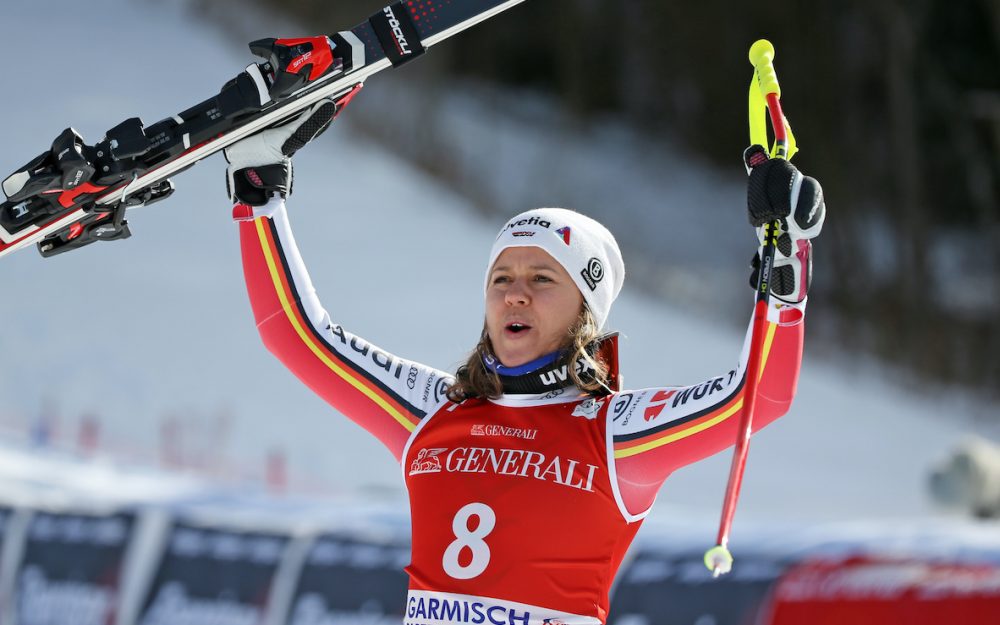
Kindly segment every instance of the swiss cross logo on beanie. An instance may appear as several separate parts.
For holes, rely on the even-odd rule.
[[[604,269],[599,259],[595,258],[591,258],[588,262],[587,266],[580,272],[585,282],[590,289],[592,291],[596,290],[598,283],[604,278]]]
[[[507,222],[497,237],[490,254],[484,291],[489,289],[489,273],[500,254],[509,247],[537,247],[543,250],[564,268],[582,295],[587,306],[593,314],[599,326],[603,327],[613,302],[621,290],[625,272],[620,250],[613,235],[600,223],[575,211],[559,208],[539,208],[521,213]]]

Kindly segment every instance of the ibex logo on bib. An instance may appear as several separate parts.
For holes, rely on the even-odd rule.
[[[592,398],[588,398],[576,406],[576,407],[571,414],[573,416],[581,416],[591,420],[596,418],[598,413],[603,406],[604,402],[602,401],[597,401]]]

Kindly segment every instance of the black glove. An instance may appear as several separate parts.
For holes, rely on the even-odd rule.
[[[762,249],[764,238],[764,225],[776,220],[779,224],[776,250],[770,285],[771,294],[779,300],[790,304],[804,302],[811,280],[811,240],[819,234],[825,220],[825,203],[821,187],[815,179],[801,174],[792,164],[783,159],[769,159],[763,146],[755,145],[744,150],[744,161],[749,174],[748,191],[748,214],[751,225],[755,226]],[[752,261],[751,287],[756,288],[758,283],[761,252],[760,248]]]
[[[227,147],[223,152],[229,164],[227,171],[227,188],[231,201],[252,206],[262,206],[275,196],[287,197],[291,192],[293,176],[291,158],[297,151],[326,130],[340,109],[337,103],[330,99],[323,99],[289,122],[267,129]]]
[[[812,239],[820,233],[825,216],[825,204],[821,186],[814,178],[802,175],[793,164],[783,159],[769,159],[763,147],[755,144],[744,151],[744,160],[749,172],[748,191],[748,215],[751,225],[758,228],[773,220],[786,220],[785,232],[795,232],[795,238]]]

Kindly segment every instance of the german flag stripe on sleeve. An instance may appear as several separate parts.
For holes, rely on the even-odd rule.
[[[745,376],[732,392],[713,406],[683,417],[672,420],[654,428],[633,433],[614,436],[614,455],[616,459],[627,458],[697,434],[725,422],[739,413],[743,405]],[[778,324],[768,323],[763,349],[762,360],[758,381],[763,375]]]
[[[289,278],[290,273],[272,221],[266,218],[257,218],[255,222],[255,227],[270,277],[284,313],[297,336],[319,361],[334,374],[354,388],[388,414],[409,432],[412,432],[425,414],[408,403],[363,369],[341,355],[317,330],[307,319],[294,285]]]

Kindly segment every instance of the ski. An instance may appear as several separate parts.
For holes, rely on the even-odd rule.
[[[35,243],[44,258],[100,241],[130,237],[125,211],[165,199],[174,191],[170,177],[241,139],[283,121],[325,97],[346,102],[367,78],[387,68],[400,66],[422,55],[430,47],[525,0],[407,0],[388,5],[354,28],[331,35],[293,39],[262,39],[248,44],[252,53],[267,60],[248,65],[237,77],[225,84],[218,94],[178,114],[147,126],[137,117],[129,119],[108,130],[103,140],[90,147],[71,127],[58,136],[49,149],[6,178],[2,184],[7,200],[0,204],[0,258]]]

